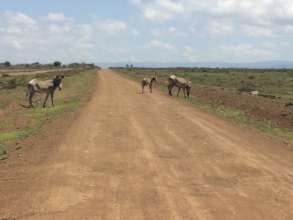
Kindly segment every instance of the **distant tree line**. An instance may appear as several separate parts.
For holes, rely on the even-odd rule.
[[[1,68],[2,67],[10,67],[11,65],[12,64],[8,61],[4,61],[6,62],[0,63]]]
[[[17,64],[13,65],[8,61],[4,61],[6,62],[0,63],[0,68],[9,68],[7,67],[16,68],[37,68],[35,69],[43,68],[80,68],[84,69],[84,68],[88,69],[97,68],[101,68],[92,63],[77,63],[63,64],[59,61],[54,61],[53,63],[49,64],[42,64],[38,62],[29,63],[23,64]]]
[[[129,69],[133,69],[134,68],[133,64],[126,64],[126,68]]]

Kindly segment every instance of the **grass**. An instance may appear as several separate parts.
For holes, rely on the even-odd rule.
[[[3,160],[7,159],[8,158],[7,155],[7,151],[8,147],[6,145],[2,144],[0,144],[0,161]]]
[[[8,132],[4,132],[0,134],[0,142],[3,142],[8,141],[21,139],[28,136],[28,135],[32,133],[33,129],[29,127],[25,128],[21,128],[21,129]]]
[[[271,95],[280,99],[270,100],[259,99],[255,96],[257,105],[262,105],[262,102],[267,102],[272,103],[272,106],[278,106],[282,104],[293,100],[293,81],[289,80],[293,77],[293,70],[257,70],[235,69],[219,69],[197,68],[185,68],[163,69],[158,69],[136,68],[132,69],[120,68],[115,68],[116,71],[129,78],[138,81],[145,77],[149,77],[157,74],[159,82],[159,89],[167,93],[165,82],[168,76],[175,73],[177,76],[184,77],[192,81],[194,87],[205,88],[205,91],[209,92],[209,90],[215,88],[222,91],[222,89],[228,93],[234,94],[229,96],[230,99],[239,99],[240,97],[238,91],[243,88],[247,88],[257,90],[262,94]],[[202,98],[194,91],[192,94],[192,99],[191,103],[195,106],[224,118],[243,125],[252,126],[264,132],[283,137],[287,139],[293,140],[293,133],[292,129],[278,126],[276,122],[271,120],[268,118],[261,118],[253,117],[247,113],[247,109],[243,109],[241,105],[235,106],[231,106],[217,102],[210,97]]]
[[[198,84],[204,86],[219,87],[228,89],[233,90],[238,90],[242,88],[247,87],[258,91],[263,94],[270,95],[287,99],[293,100],[293,70],[281,69],[268,69],[264,70],[258,69],[253,70],[247,69],[230,69],[208,68],[171,68],[159,69],[137,68],[132,69],[120,68],[115,68],[118,72],[129,74],[134,77],[139,78],[153,75],[158,72],[159,78],[164,79],[172,74],[187,78],[193,82],[193,84]]]
[[[281,128],[276,126],[273,122],[266,120],[258,120],[249,116],[243,111],[239,109],[233,108],[227,106],[207,103],[197,99],[194,96],[191,102],[191,103],[197,107],[198,107],[204,110],[215,114],[221,117],[240,124],[245,125],[252,126],[266,133],[272,134],[273,135],[278,136],[291,140],[293,140],[293,133],[291,129]]]
[[[96,80],[96,70],[75,70],[70,72],[66,72],[62,92],[56,91],[55,98],[55,105],[53,108],[48,100],[47,108],[42,108],[41,103],[37,104],[35,108],[29,109],[24,108],[18,105],[24,103],[24,99],[26,82],[34,76],[16,77],[17,85],[16,89],[6,89],[0,90],[0,111],[4,111],[5,116],[1,118],[0,127],[0,152],[7,152],[8,150],[15,141],[20,141],[29,136],[38,134],[41,129],[48,121],[56,119],[64,114],[74,111],[80,104],[82,99],[92,88]],[[54,77],[55,73],[37,76],[40,78],[45,79]],[[38,97],[44,99],[44,95]]]

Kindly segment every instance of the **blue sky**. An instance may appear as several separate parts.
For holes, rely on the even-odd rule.
[[[34,16],[43,16],[51,12],[62,12],[68,16],[73,17],[82,22],[90,22],[92,16],[110,17],[114,17],[118,19],[124,19],[128,16],[131,9],[131,4],[127,3],[127,1],[103,0],[96,1],[94,0],[89,0],[85,1],[79,0],[71,1],[73,0],[52,0],[48,1],[30,0],[22,1],[24,0],[12,0],[9,1],[3,0],[0,5],[0,9],[2,12],[7,10],[11,11],[15,11],[22,12],[29,15]]]
[[[293,2],[289,0],[161,0],[101,0],[97,1],[89,0],[52,0],[48,1],[30,0],[2,0],[0,6],[0,61],[8,60],[15,63],[30,62],[51,62],[57,59],[65,63],[72,62],[162,62],[251,62],[273,60],[293,60]]]

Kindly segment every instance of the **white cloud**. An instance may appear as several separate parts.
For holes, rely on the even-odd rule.
[[[256,37],[262,36],[265,37],[272,37],[274,35],[273,30],[268,27],[263,26],[251,25],[247,25],[243,24],[245,25],[241,25],[241,31],[247,35],[249,36]]]
[[[135,5],[139,5],[142,4],[142,0],[130,0],[131,3]]]
[[[132,35],[137,36],[141,35],[140,34],[140,31],[139,31],[136,29],[132,29],[131,31]]]
[[[0,14],[0,57],[7,59],[13,62],[50,62],[59,59],[65,62],[92,61],[100,58],[103,59],[103,56],[97,57],[102,47],[107,44],[109,40],[116,37],[115,33],[126,30],[128,28],[127,24],[121,21],[109,19],[94,21],[87,24],[80,24],[61,13],[54,13],[50,12],[47,16],[43,17],[33,18],[25,14],[18,12],[5,12]],[[112,35],[106,35],[110,33]]]
[[[180,1],[168,0],[156,0],[152,1],[132,0],[131,2],[140,7],[145,17],[150,20],[166,20],[171,19],[174,15],[183,13],[184,11],[184,5],[182,5]]]
[[[31,17],[23,13],[19,12],[5,11],[2,16],[4,20],[11,25],[24,25],[28,27],[32,27],[36,25],[37,23],[37,21]]]
[[[127,29],[128,27],[126,23],[122,21],[111,19],[107,19],[105,20],[98,20],[96,23],[96,28],[99,30],[105,31],[105,32],[113,34],[117,32],[123,31]]]
[[[292,1],[288,0],[257,0],[259,1],[251,0],[175,0],[150,0],[146,1],[136,1],[136,5],[140,8],[146,18],[152,20],[165,20],[177,18],[185,14],[192,14],[199,13],[212,15],[217,16],[228,16],[235,15],[244,17],[248,15],[255,18],[260,16],[261,17],[265,17],[268,15],[273,15],[273,17],[293,17],[293,5]]]
[[[202,30],[204,30],[213,36],[221,35],[232,34],[234,32],[234,28],[232,24],[231,23],[227,23],[222,21],[218,21],[212,20],[214,21],[209,21],[205,28]]]
[[[160,37],[164,35],[164,31],[161,29],[157,28],[153,28],[149,31],[151,32],[149,33],[155,37]]]
[[[172,26],[171,27],[167,27],[153,28],[150,29],[149,32],[154,38],[161,38],[172,37],[184,36],[187,35],[183,32],[179,31],[176,27]]]
[[[176,49],[173,46],[167,43],[162,42],[158,40],[152,40],[152,41],[148,43],[147,47],[149,48],[153,48],[167,50],[171,50]]]
[[[49,21],[59,22],[72,21],[73,19],[66,17],[63,13],[57,12],[59,13],[51,12],[47,15],[46,19]]]
[[[189,46],[185,46],[183,50],[183,56],[190,62],[195,62],[199,61],[199,54],[196,50]]]
[[[167,20],[182,21],[191,26],[193,22],[199,23],[202,26],[206,25],[206,28],[200,27],[201,30],[206,32],[211,35],[226,34],[232,34],[233,31],[240,32],[251,37],[270,37],[274,35],[280,35],[288,33],[292,33],[291,28],[293,25],[293,1],[289,0],[214,0],[144,0],[136,1],[136,6],[141,12],[145,19],[155,22],[158,21],[162,22]]]
[[[228,45],[224,45],[220,47],[220,52],[225,56],[234,57],[232,58],[237,60],[237,58],[243,59],[241,60],[243,61],[249,62],[253,62],[256,60],[270,60],[277,59],[279,56],[278,52],[269,49],[269,48],[257,46],[250,44],[246,43],[248,44]]]
[[[13,48],[17,50],[21,50],[23,47],[21,43],[19,41],[15,40],[12,40],[8,42],[11,46]]]
[[[177,29],[174,27],[170,27],[168,30],[168,32],[172,34],[177,32]]]

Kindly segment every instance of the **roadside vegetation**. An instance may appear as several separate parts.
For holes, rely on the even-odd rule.
[[[192,81],[192,96],[191,103],[208,111],[213,112],[220,116],[242,124],[251,125],[258,128],[263,131],[293,140],[293,70],[281,69],[282,70],[272,69],[231,69],[209,68],[165,68],[160,69],[140,68],[113,68],[123,75],[138,81],[145,77],[149,77],[157,74],[160,89],[166,93],[167,78],[172,74],[188,79]],[[252,95],[251,91],[257,91],[257,95]]]
[[[62,72],[62,69],[58,72],[34,75],[18,76],[4,76],[0,77],[0,82],[8,82],[8,83],[0,85],[0,160],[6,159],[8,157],[9,151],[21,148],[21,143],[24,138],[33,135],[37,135],[42,127],[48,122],[56,119],[67,113],[75,110],[80,104],[83,97],[90,93],[96,81],[96,68],[90,69],[74,69],[70,71]],[[48,108],[42,108],[42,103],[44,99],[44,94],[37,94],[34,99],[35,108],[24,108],[28,105],[28,101],[25,96],[26,92],[26,86],[28,81],[33,78],[46,79],[51,79],[59,74],[63,74],[65,77],[62,91],[56,91],[55,98],[55,105],[53,108],[48,101]]]

